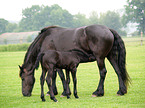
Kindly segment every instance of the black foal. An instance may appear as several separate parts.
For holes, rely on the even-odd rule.
[[[50,93],[50,97],[53,101],[57,102],[57,100],[54,95],[52,87],[52,77],[55,70],[56,72],[56,68],[63,69],[67,70],[66,71],[66,87],[64,88],[65,92],[66,90],[67,98],[71,98],[69,96],[69,71],[71,72],[73,80],[74,86],[74,94],[75,98],[79,98],[77,94],[77,80],[76,76],[77,68],[80,62],[91,61],[91,59],[95,60],[94,56],[92,59],[91,57],[93,56],[90,56],[82,51],[78,50],[73,50],[66,52],[61,52],[53,50],[48,50],[48,51],[41,53],[38,55],[37,60],[35,66],[37,69],[39,65],[39,61],[41,61],[42,70],[42,74],[40,79],[41,81],[41,97],[42,101],[45,101],[44,95],[44,91],[43,88],[46,72],[48,72],[47,75],[46,80]]]

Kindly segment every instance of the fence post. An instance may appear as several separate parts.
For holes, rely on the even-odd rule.
[[[141,47],[143,44],[143,32],[141,32]]]

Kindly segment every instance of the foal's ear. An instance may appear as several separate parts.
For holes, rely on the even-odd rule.
[[[24,69],[19,65],[18,65],[21,71],[22,70]]]

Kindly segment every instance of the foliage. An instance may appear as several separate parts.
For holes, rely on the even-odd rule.
[[[6,31],[8,32],[12,32],[16,30],[18,25],[15,23],[8,23],[6,27]]]
[[[93,11],[90,13],[89,22],[89,24],[99,24],[99,17],[97,12]]]
[[[8,21],[4,19],[0,19],[0,34],[7,32],[6,31],[6,26],[8,23]]]
[[[74,27],[79,27],[88,25],[88,20],[84,14],[79,13],[75,15],[74,14],[74,18],[73,23]]]
[[[31,31],[35,29],[34,25],[33,24],[34,19],[33,21],[33,19],[37,13],[39,13],[41,11],[41,7],[37,5],[33,5],[31,8],[27,8],[22,11],[22,15],[23,17],[19,24],[20,30],[21,31]]]
[[[145,32],[145,0],[127,0],[127,5],[125,7],[125,13],[123,17],[124,24],[125,24],[131,21],[131,22],[135,22],[139,24],[138,27],[138,29],[141,33],[141,30],[144,34]]]
[[[9,107],[17,108],[21,107],[22,108],[31,108],[35,107],[40,108],[46,108],[50,107],[55,108],[78,108],[76,107],[85,108],[90,108],[88,107],[97,108],[144,108],[145,104],[145,83],[144,85],[145,77],[145,67],[144,69],[145,63],[145,45],[143,46],[138,45],[140,44],[134,44],[134,42],[126,46],[127,50],[127,66],[128,72],[132,80],[132,85],[129,87],[128,92],[125,96],[117,96],[116,93],[119,88],[118,85],[118,79],[116,74],[109,62],[106,59],[107,77],[106,75],[105,86],[105,96],[101,97],[91,97],[92,92],[97,88],[97,86],[99,79],[99,73],[96,64],[96,63],[97,62],[80,64],[78,68],[77,74],[78,84],[77,82],[79,99],[75,99],[73,95],[71,95],[71,99],[67,99],[66,97],[60,97],[61,94],[63,89],[62,84],[59,77],[57,75],[57,82],[58,92],[59,94],[55,97],[58,99],[58,103],[53,103],[55,102],[51,101],[49,97],[46,97],[46,102],[42,102],[40,98],[41,89],[40,88],[40,79],[41,71],[40,67],[39,70],[35,72],[35,76],[36,80],[33,91],[31,97],[23,97],[21,92],[21,80],[19,77],[19,70],[18,65],[22,65],[24,57],[26,52],[25,51],[19,52],[0,52],[0,104],[1,108],[11,108]],[[44,85],[44,89],[45,95],[48,90],[48,88],[46,85],[46,81]],[[73,91],[72,78],[70,84],[71,91]]]
[[[73,16],[66,10],[62,9],[59,5],[54,5],[50,6],[52,7],[44,6],[35,5],[30,8],[26,8],[22,13],[23,13],[23,17],[21,21],[20,22],[20,26],[21,30],[30,31],[39,30],[46,26],[54,25],[58,25],[64,27],[71,27],[72,25]]]
[[[108,26],[108,27],[113,29],[117,31],[118,33],[120,30],[121,27],[122,29],[121,20],[120,22],[120,17],[119,13],[112,11],[107,11],[106,13],[102,13],[100,16],[100,24],[102,24]]]
[[[4,32],[12,32],[17,31],[21,32],[28,31],[38,31],[47,26],[55,25],[63,27],[75,28],[78,27],[85,26],[93,24],[100,24],[105,25],[109,27],[114,29],[119,32],[119,34],[123,35],[127,34],[125,32],[121,30],[122,26],[121,22],[121,18],[118,12],[112,11],[108,11],[99,15],[98,14],[97,12],[93,11],[91,13],[89,18],[86,17],[86,15],[79,13],[74,15],[70,14],[67,10],[63,9],[59,5],[55,4],[51,6],[46,6],[42,5],[42,6],[37,5],[33,5],[32,7],[24,9],[22,12],[22,18],[18,25],[16,24],[10,24],[12,23],[7,24],[5,28],[8,29]]]
[[[14,45],[11,44],[9,45],[0,45],[0,52],[6,52],[19,51],[26,51],[28,48],[30,44],[12,44]],[[7,42],[7,40],[4,41]]]

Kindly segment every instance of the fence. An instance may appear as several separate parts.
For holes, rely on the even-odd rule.
[[[144,45],[145,43],[144,44],[145,38],[145,37],[139,38],[141,37],[130,37],[128,38],[123,38],[124,41],[126,45]]]

